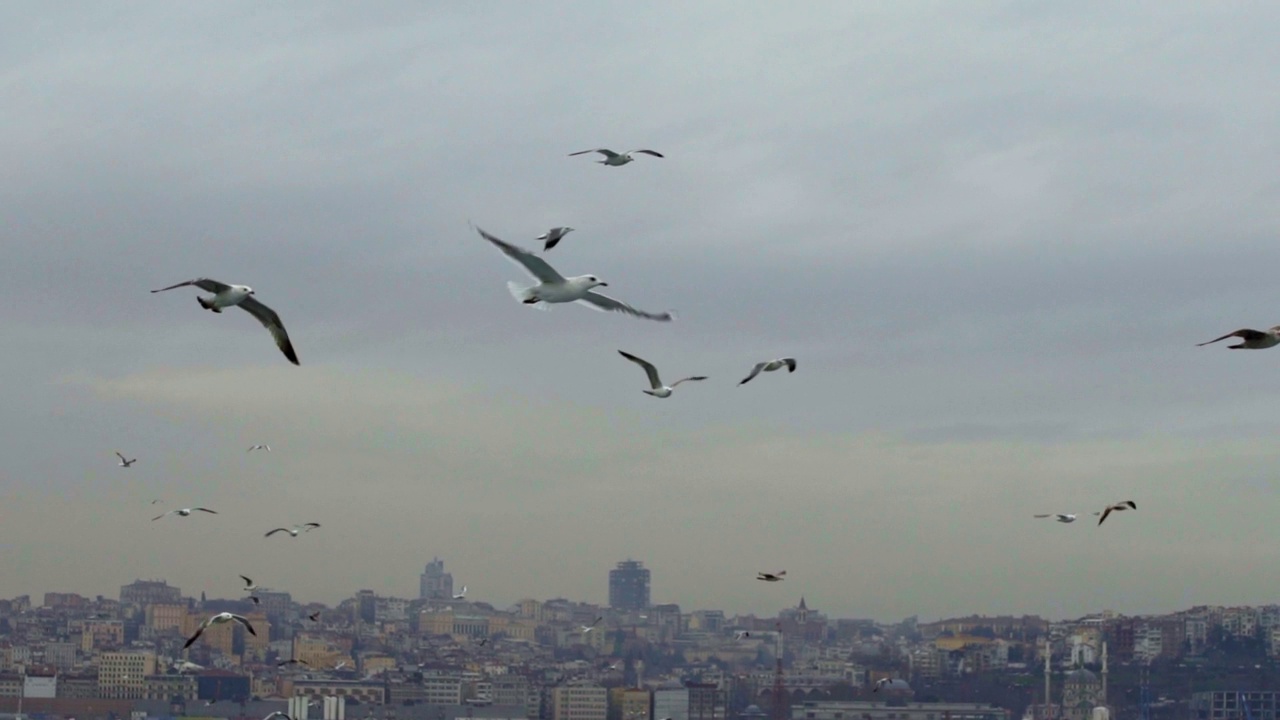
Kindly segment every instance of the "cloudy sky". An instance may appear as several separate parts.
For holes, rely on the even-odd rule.
[[[1,596],[59,591],[112,595],[134,578],[164,578],[191,594],[236,597],[240,572],[301,599],[334,603],[362,588],[413,598],[423,564],[437,554],[474,597],[502,605],[527,596],[607,601],[607,570],[629,556],[653,569],[653,601],[770,614],[801,596],[832,615],[881,618],[1008,612],[1064,617],[1105,608],[1131,613],[1274,601],[1280,477],[1280,351],[1241,353],[1193,345],[1238,328],[1280,324],[1280,181],[1276,176],[1280,7],[1272,3],[774,2],[391,2],[8,3],[0,11],[0,196],[3,207],[0,418]],[[553,224],[578,228],[549,257],[566,274],[597,273],[616,296],[647,310],[677,309],[679,321],[663,324],[564,305],[544,314],[514,303],[504,284],[524,276],[469,228],[468,221],[526,247]],[[248,314],[201,312],[190,288],[153,296],[146,291],[202,275],[249,285],[285,319],[303,366],[290,366]],[[712,378],[658,401],[618,348],[651,359],[672,378],[700,372]],[[1098,526],[1032,520],[1033,512],[1088,512],[1131,497],[1140,507]],[[567,153],[597,146],[665,152],[613,169]],[[734,387],[757,359],[795,355],[800,369]],[[156,509],[204,504],[220,515],[149,522]],[[304,537],[263,539],[266,529],[312,520],[325,527]],[[755,571],[783,569],[787,583],[755,583]],[[114,449],[141,458],[129,471],[116,467]]]

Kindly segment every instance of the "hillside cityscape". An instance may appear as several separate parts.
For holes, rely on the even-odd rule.
[[[610,570],[608,607],[566,599],[524,600],[504,609],[467,596],[437,557],[425,566],[418,599],[386,597],[362,589],[336,607],[295,601],[287,591],[257,587],[236,599],[192,598],[160,579],[137,580],[121,587],[118,599],[49,592],[37,606],[28,595],[0,601],[0,715],[24,718],[260,718],[279,711],[296,720],[394,719],[625,720],[1133,720],[1276,720],[1280,650],[1280,607],[1196,607],[1165,615],[1134,617],[1106,610],[1071,620],[974,615],[923,623],[912,617],[893,624],[828,616],[802,598],[770,618],[650,603],[650,570],[630,559]],[[209,616],[222,611],[244,616],[255,631],[233,622],[208,626],[186,651],[183,646]]]

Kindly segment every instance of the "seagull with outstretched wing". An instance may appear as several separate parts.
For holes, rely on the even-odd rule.
[[[707,379],[707,376],[689,376],[674,382],[669,386],[663,384],[655,366],[651,363],[627,352],[621,350],[617,351],[625,358],[639,365],[644,369],[651,384],[651,389],[641,391],[657,398],[666,398],[671,396],[675,387],[686,381],[701,381]]]
[[[608,166],[621,166],[629,163],[634,160],[634,154],[645,154],[659,158],[664,158],[665,156],[653,150],[643,149],[632,150],[621,154],[605,148],[596,148],[568,154],[571,156],[575,156],[592,153],[598,153],[604,156],[605,159],[596,162]]]
[[[215,313],[221,313],[223,308],[237,306],[254,316],[271,334],[277,346],[291,363],[299,365],[299,361],[281,320],[277,313],[254,298],[255,292],[251,287],[242,285],[231,285],[207,278],[198,278],[167,287],[150,291],[156,293],[187,286],[194,286],[214,294],[211,298],[197,297],[200,306]]]
[[[789,372],[794,372],[797,364],[795,359],[790,357],[756,363],[749,375],[738,383],[739,386],[745,384],[753,379],[761,372],[771,372],[786,367]]]

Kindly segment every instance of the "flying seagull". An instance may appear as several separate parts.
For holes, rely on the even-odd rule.
[[[893,679],[888,677],[884,677],[879,679],[875,683],[875,687],[873,688],[873,692],[878,692],[881,688],[889,685],[893,683]]]
[[[602,312],[621,312],[642,318],[660,321],[671,321],[672,313],[654,314],[639,310],[617,300],[596,292],[592,288],[608,285],[592,274],[567,278],[561,275],[545,261],[527,250],[501,240],[477,227],[479,234],[497,247],[510,259],[518,264],[540,283],[526,288],[514,282],[508,282],[508,290],[518,301],[546,310],[547,304],[577,302]]]
[[[743,630],[735,631],[735,640],[740,640],[745,639],[750,637],[751,635],[750,631]]]
[[[246,452],[251,452],[255,450],[266,450],[267,452],[271,452],[270,446],[265,444],[257,444],[250,447]]]
[[[553,227],[535,239],[545,241],[544,252],[548,251],[554,247],[570,232],[575,230],[571,227]]]
[[[295,664],[310,665],[306,661],[297,659],[288,659],[290,660],[281,661],[277,663],[277,667],[282,667],[286,665]]]
[[[621,166],[629,163],[636,159],[632,156],[637,153],[645,154],[660,158],[665,157],[656,151],[645,149],[641,149],[633,150],[620,154],[608,149],[602,148],[581,151],[569,154],[569,156],[574,156],[592,153],[600,153],[606,158],[596,162],[610,166]]]
[[[274,529],[266,533],[263,537],[269,537],[276,533],[283,532],[287,533],[296,538],[300,532],[305,532],[320,527],[319,523],[310,522],[302,525],[295,525],[292,529],[282,527]]]
[[[797,364],[795,358],[782,358],[778,359],[757,363],[747,377],[738,383],[739,386],[748,382],[754,378],[762,371],[767,372],[775,371],[783,367],[787,367],[789,372],[794,372]]]
[[[597,625],[601,622],[603,618],[602,616],[598,616],[591,625],[580,626],[581,632],[584,634],[591,632],[595,627]]]
[[[243,579],[245,583],[245,587],[243,588],[243,592],[252,592],[260,589],[258,585],[254,583],[249,577],[242,575],[238,576]]]
[[[225,307],[238,306],[257,318],[270,332],[279,348],[290,362],[296,365],[300,364],[286,331],[277,313],[257,300],[253,289],[243,285],[230,285],[207,278],[199,278],[152,291],[156,293],[186,286],[194,286],[215,294],[210,298],[196,297],[201,307],[220,314]]]
[[[137,462],[137,458],[131,459],[127,459],[118,451],[114,452],[120,459],[119,467],[128,468],[133,464]]]
[[[785,580],[786,570],[775,573],[758,572],[757,580],[768,582],[777,582]]]
[[[460,600],[465,598],[468,586],[464,585],[459,593],[452,596],[453,600]]]
[[[250,634],[256,636],[256,632],[250,623],[245,617],[228,612],[221,612],[203,621],[195,633],[184,644],[183,649],[189,648],[200,636],[205,629],[213,625],[218,625],[230,622],[238,622],[244,626]]]
[[[1073,523],[1077,518],[1077,514],[1035,514],[1034,518],[1054,518],[1057,522],[1064,523]]]
[[[213,514],[218,514],[216,511],[202,507],[196,507],[192,508],[184,508],[172,510],[151,519],[154,521],[158,520],[168,515],[173,514],[183,517],[188,517],[194,512],[198,511]]]
[[[309,620],[317,623],[322,612],[318,611],[309,615],[308,618]]]
[[[1240,344],[1228,346],[1229,349],[1265,349],[1273,347],[1280,343],[1280,326],[1275,326],[1266,331],[1260,331],[1252,329],[1241,329],[1204,343],[1197,344],[1197,346],[1203,346],[1233,337],[1241,338],[1242,342]]]
[[[288,714],[280,711],[274,711],[262,719],[265,720],[273,720],[276,718],[280,718],[283,720],[293,720]]]
[[[625,358],[641,366],[647,374],[652,389],[641,391],[657,398],[666,398],[672,395],[674,388],[685,381],[699,381],[707,379],[707,376],[691,376],[680,379],[669,386],[664,385],[660,379],[657,369],[654,365],[638,357],[621,350],[617,351]]]
[[[1101,515],[1098,525],[1102,524],[1110,513],[1122,511],[1129,509],[1136,509],[1136,502],[1129,500],[1116,503],[1109,506],[1099,513],[1095,511],[1095,515]]]

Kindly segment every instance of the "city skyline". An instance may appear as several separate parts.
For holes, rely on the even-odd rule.
[[[1100,607],[1135,612],[1266,602],[1273,592],[1280,422],[1269,394],[1280,349],[1239,353],[1199,343],[1239,327],[1272,327],[1280,253],[1276,181],[1280,5],[946,2],[766,4],[559,0],[551,5],[388,1],[375,4],[89,2],[0,6],[0,68],[8,98],[0,177],[6,222],[0,317],[0,486],[4,597],[45,588],[102,594],[124,577],[166,577],[189,592],[231,596],[241,575],[332,604],[352,587],[414,598],[427,556],[448,557],[456,586],[497,603],[560,595],[607,603],[606,569],[630,555],[654,570],[652,601],[766,614],[803,597],[837,616],[941,616],[970,609],[1071,618]],[[598,273],[622,299],[679,319],[660,323],[572,306],[541,313],[513,301],[505,285],[521,276],[469,223],[528,248],[551,226],[577,228],[546,256],[567,273]],[[302,366],[293,367],[245,312],[206,313],[187,291],[147,291],[201,275],[251,285],[286,321]],[[662,400],[643,394],[642,374],[619,350],[707,379]],[[665,156],[609,168],[569,153],[600,146],[655,149]],[[799,366],[736,385],[759,360],[795,356]],[[1090,513],[1126,499],[1138,506],[1097,526]],[[323,526],[295,537],[263,533],[310,520]],[[1079,513],[1073,525],[1034,519],[1040,513]],[[150,518],[201,504],[218,513]],[[757,583],[754,574],[786,569],[785,583]]]

